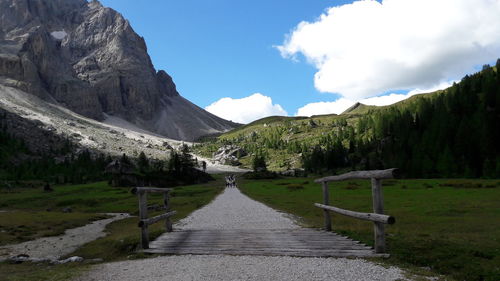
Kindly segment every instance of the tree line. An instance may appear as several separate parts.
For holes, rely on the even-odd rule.
[[[393,167],[399,167],[406,177],[482,177],[495,178],[500,177],[499,129],[500,119],[499,105],[500,95],[500,58],[494,68],[486,64],[481,71],[473,75],[467,75],[462,80],[441,93],[417,98],[408,106],[392,106],[382,110],[372,110],[358,121],[355,134],[349,133],[340,138],[332,137],[308,150],[302,156],[304,168],[312,172],[322,172],[348,168],[355,169],[379,169]]]

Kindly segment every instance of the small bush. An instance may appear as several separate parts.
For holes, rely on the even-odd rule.
[[[300,184],[288,184],[287,187],[288,190],[293,191],[304,189],[304,186]]]
[[[359,185],[353,185],[349,184],[345,186],[342,188],[349,190],[355,190],[359,188]]]
[[[496,186],[490,185],[484,185],[484,187],[482,183],[477,183],[462,181],[451,181],[447,182],[439,184],[439,186],[445,187],[462,188],[466,189],[483,188],[493,188]]]
[[[424,183],[423,186],[428,189],[434,188],[432,187],[434,186],[428,183]]]
[[[250,172],[243,174],[243,178],[248,179],[274,179],[279,178],[279,175],[277,173],[268,171],[262,171],[258,172]]]

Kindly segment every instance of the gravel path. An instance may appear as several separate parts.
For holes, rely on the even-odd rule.
[[[84,226],[66,230],[63,235],[57,236],[45,237],[17,244],[9,245],[0,247],[0,260],[20,255],[27,255],[29,260],[36,261],[45,260],[49,260],[53,261],[57,260],[62,256],[69,254],[84,244],[106,235],[104,231],[105,227],[111,222],[129,217],[129,214],[117,213],[107,213],[113,218],[98,220]]]
[[[277,257],[247,256],[226,256],[210,255],[204,256],[188,255],[186,256],[170,256],[134,261],[112,263],[99,265],[93,272],[79,280],[99,281],[110,280],[139,280],[143,281],[172,280],[178,281],[211,280],[223,281],[228,280],[251,280],[262,281],[271,280],[275,281],[282,280],[290,281],[327,280],[337,280],[341,281],[356,280],[377,280],[384,281],[402,279],[401,271],[393,267],[387,269],[359,259],[311,258]]]
[[[276,211],[259,202],[252,200],[243,194],[236,188],[226,188],[224,192],[217,197],[213,202],[194,212],[191,215],[177,223],[176,228],[179,229],[287,229],[300,228],[289,218],[290,216]]]
[[[395,267],[386,268],[368,261],[360,259],[330,258],[310,258],[255,256],[194,255],[183,255],[181,256],[165,256],[141,260],[118,262],[98,265],[77,280],[107,280],[111,281],[140,280],[174,280],[178,281],[207,280],[221,281],[238,280],[274,281],[283,280],[289,281],[310,280],[399,280],[404,279],[402,271]],[[208,205],[194,212],[176,225],[177,229],[290,229],[300,227],[288,216],[274,210],[241,194],[237,188],[227,188],[224,192]]]

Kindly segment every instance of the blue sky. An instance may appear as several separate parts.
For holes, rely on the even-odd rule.
[[[285,35],[298,23],[303,20],[313,20],[320,15],[322,11],[333,3],[341,4],[347,1],[321,1],[299,0],[247,1],[223,0],[199,1],[191,0],[175,1],[153,0],[144,1],[130,0],[102,0],[102,4],[120,12],[130,21],[135,31],[145,38],[155,68],[164,69],[172,76],[181,95],[203,108],[223,97],[242,98],[256,92],[271,96],[274,102],[281,104],[287,111],[292,112],[306,103],[318,100],[312,77],[315,71],[313,66],[306,64],[299,64],[283,59],[273,45],[282,44]]]
[[[219,104],[219,111],[232,105],[244,107],[248,100],[235,101],[259,93],[264,97],[272,99],[272,104],[277,105],[290,116],[307,104],[311,104],[311,110],[302,113],[330,111],[334,113],[335,102],[344,99],[347,103],[391,93],[405,94],[409,92],[439,87],[457,79],[481,63],[491,62],[498,53],[471,59],[466,63],[449,63],[454,57],[438,57],[431,51],[429,55],[440,64],[425,66],[432,70],[419,71],[418,62],[404,62],[405,66],[410,65],[415,68],[396,69],[386,61],[398,61],[383,55],[384,60],[370,61],[373,56],[369,55],[372,50],[357,49],[361,44],[370,45],[371,41],[358,41],[385,28],[379,27],[367,35],[365,29],[381,18],[397,17],[398,12],[392,13],[386,11],[401,9],[405,12],[403,8],[384,6],[378,2],[344,6],[354,1],[268,0],[241,1],[229,0],[191,0],[175,1],[153,0],[144,1],[130,0],[100,0],[103,5],[115,9],[130,21],[135,31],[145,38],[155,69],[164,69],[172,76],[181,95],[204,108],[226,97],[232,98]],[[360,88],[354,85],[356,71],[347,66],[359,64],[357,53],[349,54],[352,49],[368,55],[360,64],[366,63],[365,72],[361,73],[361,82],[367,85],[372,83],[374,73],[387,71],[388,77],[393,73],[416,71],[418,77],[413,80],[406,76],[371,87]],[[378,35],[381,40],[389,41],[399,36],[398,29]],[[497,52],[499,44],[483,43],[489,52]],[[450,20],[461,19],[465,22],[471,20],[457,12]],[[300,30],[296,25],[306,20],[311,28]],[[391,47],[376,44],[378,54]],[[381,14],[371,22],[362,20],[369,18],[368,14]],[[455,31],[452,26],[439,32],[446,34]],[[329,7],[341,7],[337,12],[327,13]],[[394,51],[408,56],[409,48]],[[492,10],[485,1],[481,0],[485,10]],[[414,40],[431,40],[422,32],[423,36]],[[319,45],[327,46],[328,50],[316,50]],[[317,72],[322,72],[321,79],[314,79]],[[419,0],[433,6],[432,1]],[[347,53],[343,58],[337,57],[341,53]],[[346,15],[346,20],[340,20],[342,14]],[[402,0],[409,2],[419,3],[415,0]],[[318,19],[324,13],[325,20]],[[425,4],[421,9],[429,10]],[[348,31],[346,36],[340,29]],[[363,28],[356,28],[359,22]],[[275,46],[282,46],[281,52]],[[439,71],[444,64],[445,71]],[[333,83],[337,78],[343,81]],[[424,55],[421,60],[429,59]],[[430,75],[440,76],[433,79]],[[321,31],[309,31],[316,28]]]

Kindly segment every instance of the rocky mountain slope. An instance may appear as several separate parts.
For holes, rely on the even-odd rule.
[[[101,152],[114,157],[124,154],[135,159],[143,151],[148,158],[167,159],[172,149],[179,149],[183,144],[192,145],[192,143],[169,139],[162,136],[145,130],[123,119],[107,115],[106,121],[102,122],[80,115],[62,106],[47,102],[37,97],[15,88],[0,85],[0,126],[16,138],[22,139],[31,151],[40,154],[66,157],[56,153],[68,143],[76,148],[76,152],[86,149],[95,152]],[[207,172],[211,173],[230,172],[240,172],[244,170],[233,167],[221,165],[196,155],[198,161],[207,161]]]
[[[144,39],[135,33],[129,22],[116,11],[102,6],[98,1],[74,0],[0,0],[0,84],[26,92],[48,102],[65,107],[81,115],[100,121],[104,121],[111,116],[124,119],[140,127],[170,138],[181,140],[193,140],[203,135],[226,131],[235,127],[237,124],[224,120],[209,113],[180,96],[171,77],[163,70],[156,71],[151,62]]]

